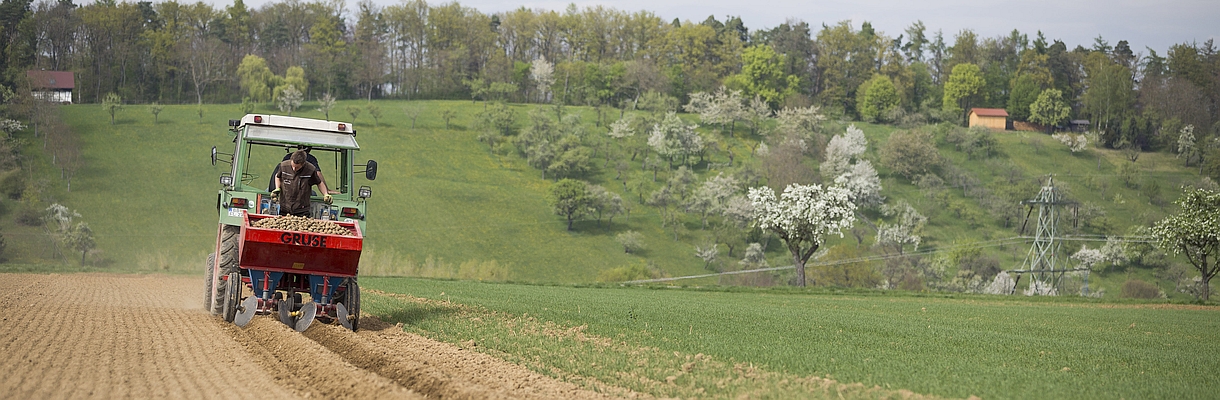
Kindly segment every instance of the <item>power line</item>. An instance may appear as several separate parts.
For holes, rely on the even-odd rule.
[[[969,249],[996,247],[1019,242],[1025,239],[1019,236],[982,242],[958,245],[954,245],[918,252],[873,256],[839,260],[822,263],[812,263],[808,266],[831,266],[863,262],[884,260],[945,252],[964,248]],[[686,276],[638,280],[622,282],[624,284],[637,284],[663,282],[719,276],[793,269],[795,265],[786,266],[716,273]]]

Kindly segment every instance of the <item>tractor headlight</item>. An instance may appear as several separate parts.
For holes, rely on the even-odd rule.
[[[361,186],[358,190],[358,197],[362,199],[366,199],[370,197],[371,197],[371,188],[368,186]]]
[[[225,173],[220,176],[220,184],[225,187],[231,187],[234,183],[232,175]]]

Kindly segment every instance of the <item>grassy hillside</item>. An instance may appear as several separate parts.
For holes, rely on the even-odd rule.
[[[551,213],[544,196],[552,181],[544,180],[517,157],[490,154],[468,127],[483,105],[466,102],[427,102],[414,130],[401,111],[404,102],[379,102],[386,115],[375,128],[370,118],[357,119],[358,139],[363,149],[358,157],[379,160],[380,171],[371,201],[365,267],[371,272],[396,273],[456,271],[454,277],[571,282],[595,280],[598,271],[642,262],[642,256],[664,266],[670,274],[681,275],[703,271],[684,243],[666,240],[654,213],[638,212],[627,218],[616,218],[612,226],[600,226],[594,221],[580,222],[574,232],[567,232],[561,218]],[[212,246],[216,223],[214,204],[218,178],[225,165],[210,167],[208,155],[213,144],[223,151],[229,144],[226,121],[239,116],[234,105],[205,106],[205,118],[200,122],[194,106],[167,106],[154,126],[151,114],[138,105],[121,111],[115,125],[108,125],[108,116],[95,104],[64,107],[64,119],[82,135],[88,167],[80,172],[66,201],[94,227],[99,245],[114,264],[193,272]],[[613,239],[614,233],[629,229],[644,233],[650,248],[638,255],[627,255]],[[459,116],[448,131],[437,114],[440,107],[455,109]],[[303,111],[294,115],[321,118],[319,111]],[[364,102],[341,102],[337,110]]]
[[[694,254],[695,245],[706,243],[710,235],[695,216],[686,216],[678,232],[662,228],[658,210],[630,201],[661,186],[669,173],[663,170],[655,183],[636,159],[621,180],[599,152],[586,179],[618,193],[635,206],[629,217],[617,216],[612,224],[583,220],[567,233],[562,217],[552,215],[544,196],[552,183],[510,150],[492,152],[479,140],[474,117],[485,105],[466,101],[378,101],[384,116],[375,127],[367,112],[355,122],[363,149],[358,157],[376,159],[382,166],[371,203],[368,241],[362,264],[365,273],[547,282],[590,282],[607,269],[650,263],[672,277],[710,272]],[[213,144],[223,150],[230,145],[224,122],[239,115],[235,105],[205,105],[201,120],[195,106],[167,106],[156,125],[145,106],[127,106],[112,126],[100,105],[64,106],[63,117],[81,135],[87,167],[79,171],[69,194],[45,167],[58,199],[80,212],[93,228],[111,267],[145,270],[195,271],[210,248],[215,233],[214,199],[219,174],[226,169],[208,165],[208,151]],[[907,179],[891,173],[880,161],[879,152],[896,127],[858,123],[870,141],[866,157],[878,168],[888,203],[906,200],[929,218],[920,250],[936,250],[1017,236],[1024,215],[1016,201],[1007,202],[1008,220],[981,202],[976,188],[1033,198],[1047,174],[1054,174],[1058,186],[1093,211],[1089,220],[1062,229],[1075,234],[1125,234],[1131,226],[1148,224],[1171,212],[1181,185],[1198,182],[1198,175],[1168,154],[1142,153],[1134,179],[1125,179],[1120,167],[1128,162],[1120,152],[1094,148],[1075,154],[1047,135],[1031,132],[994,133],[997,144],[994,155],[972,159],[949,142],[945,129],[932,128],[946,165],[938,172],[946,180],[942,194],[930,196]],[[709,127],[699,129],[718,138],[721,150],[709,153],[710,162],[727,162],[726,148],[736,154],[737,165],[765,169],[749,150],[759,139],[740,124],[731,136]],[[880,213],[865,209],[856,231],[829,241],[826,248],[855,248],[860,239],[860,255],[879,252],[871,247]],[[1093,282],[1113,292],[1130,277],[1158,283],[1167,294],[1175,296],[1172,283],[1158,280],[1150,269],[1133,268],[1092,275]],[[1029,250],[1026,242],[983,248],[1004,269],[1016,268]],[[626,255],[613,236],[628,229],[643,233],[647,249]],[[590,108],[568,107],[567,112],[582,114],[587,130],[599,136],[606,128],[594,126],[595,114]],[[791,265],[780,243],[773,240],[768,252],[772,265]],[[364,101],[346,101],[336,106],[330,117],[349,121],[345,106],[365,106]],[[409,104],[422,110],[413,130],[402,109]],[[515,105],[518,126],[524,125],[529,111],[538,105]],[[824,131],[829,135],[841,133],[848,122],[827,122]],[[702,180],[719,172],[701,164],[694,169]],[[446,109],[457,112],[449,130],[439,114]],[[1069,255],[1083,243],[1095,248],[1101,242],[1074,242],[1064,246]],[[308,105],[297,116],[321,118],[322,114]],[[732,268],[737,264],[722,250],[721,266]],[[710,278],[683,282],[689,284],[717,283]],[[627,180],[640,181],[641,189],[627,188]]]
[[[859,383],[885,391],[904,389],[943,397],[1112,399],[1117,398],[1210,398],[1218,388],[1211,376],[1218,367],[1214,334],[1220,328],[1214,307],[1180,306],[1107,302],[1075,297],[919,296],[897,292],[849,292],[739,289],[729,292],[655,288],[575,288],[391,278],[361,280],[365,289],[380,289],[389,295],[366,291],[365,310],[417,333],[518,362],[540,372],[592,386],[603,382],[665,397],[772,398],[888,398],[884,393],[861,395],[859,386],[815,397],[800,389],[809,376],[830,377],[840,383]]]

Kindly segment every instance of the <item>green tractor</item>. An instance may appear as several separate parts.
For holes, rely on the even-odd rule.
[[[373,190],[367,185],[357,185],[355,179],[361,173],[368,182],[376,179],[377,165],[373,159],[359,165],[354,162],[359,147],[354,129],[347,123],[273,115],[251,114],[229,122],[234,148],[233,153],[223,153],[212,147],[211,164],[226,163],[232,168],[219,176],[220,189],[217,194],[218,227],[215,250],[207,259],[205,309],[243,327],[256,315],[277,313],[281,321],[303,332],[315,319],[338,324],[353,330],[358,329],[359,307],[358,265],[366,219],[366,209]],[[257,227],[254,222],[277,216],[279,204],[271,199],[272,179],[280,163],[296,150],[308,151],[310,164],[315,162],[334,197],[331,205],[324,202],[322,193],[312,193],[309,218],[333,221],[348,231],[346,235],[316,234]]]

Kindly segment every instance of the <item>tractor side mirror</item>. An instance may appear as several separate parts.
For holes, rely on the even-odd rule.
[[[226,153],[222,153],[218,152],[217,147],[213,146],[211,150],[211,162],[212,166],[216,166],[217,162],[223,162],[227,163],[232,164],[232,154]],[[218,156],[220,155],[229,156],[229,160],[223,159],[219,159]]]
[[[373,160],[369,160],[366,164],[365,175],[367,179],[371,181],[375,179],[377,175],[377,162]]]

